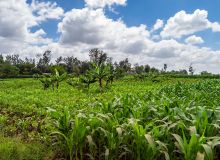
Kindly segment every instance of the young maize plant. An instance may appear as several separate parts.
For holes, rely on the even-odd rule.
[[[198,160],[214,160],[219,158],[220,144],[219,120],[220,116],[220,111],[217,105],[220,101],[213,100],[220,94],[220,89],[214,89],[217,84],[215,80],[206,82],[206,81],[196,84],[186,84],[178,83],[174,85],[163,86],[157,90],[143,94],[136,95],[128,94],[116,97],[109,101],[98,102],[90,105],[72,109],[65,107],[62,112],[56,111],[51,112],[50,116],[54,122],[54,130],[51,135],[56,135],[57,143],[62,149],[68,159],[83,159],[130,160],[152,160],[163,159],[167,160],[171,159]],[[201,96],[208,96],[213,102],[206,101],[202,100]],[[211,86],[212,90],[209,89]]]

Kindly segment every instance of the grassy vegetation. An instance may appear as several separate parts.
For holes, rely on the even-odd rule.
[[[77,159],[131,159],[140,160],[144,159],[148,160],[161,159],[183,159],[187,160],[204,159],[211,160],[220,158],[219,152],[220,136],[219,132],[220,114],[220,80],[216,79],[209,80],[188,78],[176,78],[158,77],[157,80],[137,80],[132,77],[125,77],[124,79],[116,81],[100,93],[100,87],[96,84],[91,84],[90,89],[79,89],[71,86],[65,81],[61,82],[59,86],[59,90],[50,88],[48,90],[44,90],[40,81],[33,79],[6,79],[0,81],[0,127],[1,131],[0,142],[0,159]]]

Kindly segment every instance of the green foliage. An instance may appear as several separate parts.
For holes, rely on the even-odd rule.
[[[92,63],[92,65],[91,69],[87,71],[84,75],[80,75],[78,78],[78,80],[74,79],[71,79],[67,81],[68,84],[75,87],[80,88],[87,87],[87,89],[89,89],[91,84],[98,82],[99,86],[99,89],[101,93],[103,90],[103,82],[105,79],[106,83],[105,87],[107,87],[110,82],[112,85],[113,80],[115,75],[114,76],[114,71],[111,67],[111,65],[107,64],[101,64],[97,65],[96,63]]]
[[[14,139],[8,138],[6,138],[2,136],[0,136],[0,160],[31,160],[29,159],[35,160],[44,159],[42,158],[46,156],[46,153],[49,158],[50,154],[46,152],[46,148],[43,146],[39,144],[35,143],[34,144],[22,143],[22,141],[18,139],[12,138]]]
[[[94,64],[93,63],[93,68],[90,72],[90,74],[92,74],[94,78],[95,78],[97,79],[99,83],[100,91],[102,91],[103,87],[103,79],[109,75],[110,73],[110,67],[105,65],[105,64],[98,65]]]
[[[64,67],[59,65],[53,65],[55,66],[51,66],[50,69],[50,73],[54,75],[55,75],[57,71],[59,71],[57,72],[61,75],[66,73],[66,71]]]
[[[52,87],[53,91],[56,86],[56,89],[59,89],[60,82],[61,82],[67,78],[67,74],[65,73],[64,72],[61,76],[59,73],[57,69],[55,69],[53,74],[49,75],[51,74],[40,75],[42,76],[38,75],[34,75],[34,78],[39,79],[43,86],[44,90],[48,89],[51,85]]]
[[[56,89],[58,89],[60,84],[60,82],[61,82],[67,78],[67,74],[65,73],[64,72],[61,76],[57,69],[55,69],[55,73],[53,73],[50,77],[52,85],[53,90],[55,85]]]
[[[96,83],[94,82],[98,81],[96,79],[96,77],[95,77],[90,73],[86,73],[88,74],[82,75],[80,76],[79,81],[84,84],[86,84],[86,85],[88,88],[89,90],[90,84]]]
[[[29,79],[6,80],[0,81],[1,88],[0,93],[1,98],[0,103],[2,107],[0,110],[1,131],[4,135],[9,136],[25,137],[23,140],[32,144],[36,141],[41,142],[43,146],[52,146],[54,151],[52,159],[115,159],[119,160],[123,159],[130,160],[137,159],[141,160],[170,159],[188,159],[186,160],[197,159],[213,160],[219,158],[220,142],[220,108],[218,107],[220,102],[220,84],[218,79],[209,80],[197,79],[174,79],[156,75],[154,78],[152,74],[152,81],[149,76],[143,81],[134,80],[133,77],[127,77],[114,83],[109,91],[103,92],[102,94],[93,92],[92,87],[97,85],[91,85],[91,91],[87,92],[83,92],[62,82],[58,92],[49,91],[45,92],[39,86],[40,82]],[[72,85],[82,84],[86,87],[87,80],[80,76],[71,80]],[[15,153],[10,148],[8,154]],[[157,83],[153,82],[153,79],[159,79]],[[31,116],[32,111],[37,116]],[[60,76],[57,72],[55,79]],[[46,112],[48,107],[50,107],[49,112]],[[92,73],[89,79],[93,79]],[[35,149],[33,149],[30,153],[34,153]],[[84,79],[86,83],[81,83]],[[39,152],[44,153],[41,149]]]
[[[16,76],[19,74],[19,69],[15,66],[13,66],[7,63],[2,63],[4,64],[0,64],[0,77],[4,78]]]

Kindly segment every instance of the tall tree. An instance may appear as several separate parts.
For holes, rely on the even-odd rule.
[[[131,71],[131,64],[129,62],[128,58],[125,59],[119,62],[119,67],[123,69],[123,71],[127,73],[127,72]]]
[[[147,63],[144,67],[144,71],[145,73],[149,73],[150,71],[150,67]]]
[[[4,58],[2,54],[0,56],[0,64],[4,63]]]
[[[182,74],[187,75],[188,74],[187,70],[183,69],[179,70],[179,73]]]
[[[195,70],[192,65],[192,62],[189,67],[189,72],[192,76],[194,74]]]
[[[144,66],[142,65],[135,64],[134,67],[136,73],[139,74],[143,73],[144,71]]]
[[[5,62],[6,62],[12,65],[16,65],[22,63],[23,62],[22,59],[20,59],[18,54],[13,54],[15,55],[7,55],[6,58]]]
[[[153,67],[150,69],[150,72],[155,73],[159,73],[159,70],[157,68]]]
[[[94,63],[98,66],[100,66],[105,63],[106,63],[107,59],[108,59],[107,54],[103,52],[104,51],[97,49],[99,48],[96,48],[92,49],[89,51],[90,61]]]
[[[63,57],[61,56],[59,57],[55,60],[55,61],[58,66],[59,64],[60,66],[61,62],[63,62]]]
[[[168,66],[166,65],[168,64],[164,64],[163,69],[165,73],[166,71]]]
[[[111,69],[112,59],[108,58],[107,54],[103,52],[103,51],[96,48],[92,49],[91,49],[89,53],[91,64],[92,62],[92,71],[91,71],[95,78],[97,79],[99,83],[100,91],[102,91],[103,85],[103,81],[104,79],[108,79],[108,77],[110,74]]]
[[[42,57],[40,58],[38,62],[37,67],[42,73],[46,73],[49,72],[49,67],[51,59],[51,55],[52,57],[51,52],[51,51],[48,50],[44,52]]]
[[[65,63],[66,69],[68,73],[73,73],[74,71],[74,67],[79,66],[81,62],[79,62],[81,61],[76,58],[72,56],[71,57],[67,57],[63,59],[64,63]]]

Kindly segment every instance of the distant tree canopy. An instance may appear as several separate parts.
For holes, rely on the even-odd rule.
[[[200,74],[206,76],[211,75],[213,74],[206,71],[202,71]]]
[[[52,54],[50,50],[45,51],[42,55],[38,54],[38,60],[31,58],[20,58],[18,54],[8,55],[4,56],[0,54],[0,78],[10,77],[29,76],[29,77],[35,74],[52,73],[55,69],[61,74],[65,73],[71,74],[78,77],[81,75],[85,75],[94,65],[100,69],[102,69],[102,66],[108,66],[109,70],[110,70],[112,75],[117,78],[120,78],[128,74],[146,74],[151,73],[160,74],[158,73],[165,74],[175,74],[188,75],[188,73],[185,69],[177,71],[171,70],[173,71],[167,71],[168,65],[164,63],[162,70],[152,67],[148,64],[143,65],[135,64],[133,67],[127,58],[118,62],[112,62],[112,58],[108,56],[105,52],[97,48],[93,48],[89,52],[90,61],[82,61],[77,58],[73,56],[62,57],[62,56],[59,57],[52,62]],[[195,71],[191,63],[188,70],[192,76]],[[206,71],[202,71],[200,75],[213,75]]]
[[[107,56],[107,54],[103,52],[104,51],[97,49],[99,48],[95,48],[93,49],[92,49],[89,51],[90,61],[94,63],[98,66],[100,66],[105,63],[106,63],[107,59],[109,59]]]

